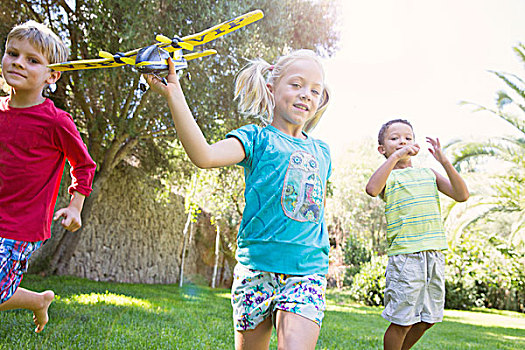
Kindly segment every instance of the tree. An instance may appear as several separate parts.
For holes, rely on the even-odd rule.
[[[476,106],[476,111],[486,111],[500,118],[514,127],[517,135],[511,136],[493,137],[487,140],[475,141],[457,141],[446,147],[455,153],[453,163],[459,168],[465,170],[478,170],[482,162],[491,161],[496,160],[500,162],[498,167],[504,171],[490,177],[491,186],[487,186],[487,179],[480,188],[480,192],[471,197],[470,206],[476,208],[477,212],[465,225],[484,218],[490,218],[492,214],[503,215],[501,214],[512,215],[514,222],[510,227],[507,239],[511,242],[525,244],[525,81],[515,74],[490,71],[504,83],[509,91],[502,90],[497,92],[495,108],[490,108],[471,103],[467,104]],[[525,65],[525,45],[521,43],[513,48],[520,61]]]
[[[194,217],[198,210],[198,208],[194,202],[194,197],[197,183],[198,171],[195,171],[192,176],[191,182],[186,192],[185,199],[185,210],[187,213],[187,217],[183,232],[183,245],[182,249],[180,269],[179,282],[179,286],[183,287],[182,286],[184,281],[184,266],[187,247],[191,244],[191,238],[192,234]],[[188,238],[188,228],[191,231]]]
[[[200,185],[201,189],[196,197],[198,205],[211,214],[211,223],[216,229],[214,252],[215,259],[211,284],[212,288],[219,284],[218,272],[220,256],[224,259],[233,260],[236,248],[236,234],[241,221],[244,204],[243,189],[244,191],[244,179],[242,175],[242,169],[239,167],[228,167],[226,168],[208,170],[201,173]]]
[[[330,180],[333,185],[333,195],[327,202],[328,223],[340,228],[345,234],[367,242],[376,252],[384,252],[386,245],[384,237],[386,230],[384,215],[384,205],[382,200],[378,198],[373,198],[366,194],[365,189],[368,180],[382,160],[376,150],[373,140],[366,140],[350,147],[341,158],[339,162],[340,166],[336,170]]]
[[[363,264],[370,260],[372,251],[379,253],[384,252],[386,247],[385,230],[384,205],[382,200],[378,198],[373,198],[366,194],[365,187],[368,180],[381,161],[380,155],[377,153],[375,143],[369,139],[353,143],[339,158],[330,180],[330,193],[327,197],[326,206],[326,220],[330,235],[330,262],[333,276],[338,287],[351,284],[354,275],[358,273]]]
[[[224,136],[226,132],[247,122],[236,112],[232,97],[234,75],[245,62],[244,58],[263,57],[270,61],[285,50],[302,47],[316,49],[327,55],[334,51],[337,38],[334,28],[336,21],[336,3],[326,0],[207,1],[189,0],[185,1],[143,0],[138,1],[98,0],[57,1],[39,0],[13,0],[1,2],[0,13],[2,17],[0,29],[4,33],[16,23],[30,19],[49,24],[70,46],[70,60],[97,57],[99,50],[118,52],[150,44],[155,34],[184,35],[195,33],[258,7],[265,12],[267,18],[211,43],[220,55],[190,62],[189,70],[193,80],[183,82],[187,100],[193,114],[208,140],[212,142]],[[127,67],[120,68],[78,71],[63,74],[54,93],[50,95],[57,105],[73,115],[80,132],[98,166],[91,196],[86,200],[83,212],[83,221],[88,223],[92,206],[102,194],[101,189],[117,166],[124,161],[143,168],[146,173],[161,179],[171,171],[188,174],[192,166],[185,165],[182,169],[170,169],[168,159],[175,152],[167,152],[176,134],[165,102],[148,91],[142,94],[138,88],[140,76]],[[64,232],[51,259],[51,273],[69,262],[81,235]]]

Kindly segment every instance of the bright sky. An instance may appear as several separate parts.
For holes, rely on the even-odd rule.
[[[413,124],[418,142],[423,144],[425,135],[439,137],[443,143],[452,139],[461,138],[509,134],[512,129],[503,121],[485,112],[472,112],[472,107],[459,105],[459,101],[470,101],[489,107],[494,106],[495,91],[503,88],[505,84],[487,70],[512,72],[522,77],[524,70],[512,49],[519,42],[525,43],[525,0],[342,0],[343,8],[340,50],[325,65],[327,80],[332,92],[332,102],[313,134],[329,143],[334,154],[340,151],[350,142],[366,137],[376,138],[380,126],[388,120],[399,117],[407,119]]]

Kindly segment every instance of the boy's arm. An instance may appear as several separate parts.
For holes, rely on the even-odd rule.
[[[411,156],[416,156],[419,150],[419,145],[414,144],[412,145],[408,145],[398,150],[389,156],[386,160],[374,173],[370,178],[366,186],[366,191],[370,196],[375,197],[383,192],[388,178],[391,172],[395,167],[400,160],[405,160]]]
[[[395,159],[393,155],[386,159],[386,160],[374,173],[370,178],[366,186],[366,193],[371,196],[375,197],[383,192],[384,188],[385,188],[386,182],[392,170],[393,170],[399,159]]]
[[[428,149],[434,157],[444,168],[447,174],[448,178],[441,175],[437,171],[433,170],[436,176],[436,181],[438,190],[458,202],[465,202],[469,197],[469,192],[465,182],[442,151],[439,140],[438,138],[434,139],[427,137],[427,141],[433,147]]]
[[[73,232],[77,230],[82,226],[81,217],[81,212],[84,204],[85,196],[81,193],[74,191],[70,203],[66,208],[59,209],[55,214],[53,220],[57,220],[62,217],[61,225],[66,229]]]
[[[71,173],[72,182],[67,191],[72,195],[69,206],[56,211],[53,219],[57,220],[62,217],[61,223],[63,227],[70,231],[75,231],[79,229],[82,224],[80,215],[84,204],[85,197],[90,195],[92,188],[92,184],[96,167],[95,163],[89,154],[87,148],[82,139],[70,115],[62,111],[58,118],[54,133],[54,138],[55,146],[64,154],[71,166],[70,175]]]
[[[88,197],[92,190],[92,185],[96,169],[96,165],[91,157],[71,116],[63,110],[59,112],[53,136],[55,146],[67,159],[71,166],[70,172],[72,180],[71,184],[68,188],[68,192],[72,195],[76,191]]]
[[[169,69],[169,73],[167,77],[167,85],[163,84],[157,77],[150,75],[145,76],[146,80],[152,89],[160,94],[167,100],[172,116],[177,134],[186,152],[193,163],[200,168],[208,168],[219,167],[236,164],[245,159],[245,152],[242,144],[237,138],[228,138],[211,145],[209,145],[198,125],[194,119],[190,109],[187,104],[176,74],[175,67],[171,59],[168,59]]]

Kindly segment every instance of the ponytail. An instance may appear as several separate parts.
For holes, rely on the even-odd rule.
[[[271,123],[273,115],[274,103],[273,95],[267,86],[267,80],[265,76],[271,71],[272,67],[269,63],[261,59],[257,59],[249,62],[238,75],[235,84],[234,99],[238,99],[239,110],[243,115],[259,117],[266,126]]]

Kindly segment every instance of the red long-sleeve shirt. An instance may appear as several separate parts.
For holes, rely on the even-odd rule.
[[[91,193],[91,188],[96,166],[89,154],[70,115],[54,106],[53,102],[47,98],[42,104],[26,108],[13,108],[8,105],[9,97],[1,97],[0,102],[0,237],[31,242],[48,239],[51,235],[50,226],[66,158],[71,165],[72,184],[69,188],[69,193],[76,191],[87,196]]]

